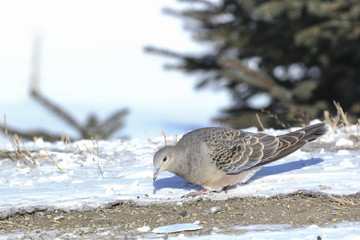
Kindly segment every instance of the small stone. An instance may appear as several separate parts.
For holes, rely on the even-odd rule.
[[[210,212],[215,214],[216,213],[221,212],[219,211],[224,210],[220,207],[217,206],[213,207],[210,209]]]
[[[56,216],[58,217],[54,217],[53,220],[58,221],[62,220],[66,217],[62,216]]]
[[[179,214],[183,217],[187,216],[188,212],[187,214],[187,211],[183,211]]]
[[[159,217],[157,220],[157,222],[162,223],[160,222],[164,222],[167,220],[163,217]]]

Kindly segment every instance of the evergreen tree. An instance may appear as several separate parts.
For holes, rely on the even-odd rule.
[[[208,53],[182,54],[167,50],[147,46],[146,51],[177,58],[179,63],[167,67],[190,73],[203,73],[197,84],[199,88],[215,84],[229,90],[233,98],[233,104],[222,113],[216,120],[239,128],[253,125],[260,108],[265,108],[261,115],[273,114],[289,123],[299,121],[305,123],[314,118],[321,118],[325,109],[332,109],[333,101],[338,101],[349,116],[360,117],[360,0],[222,0],[216,1],[197,0],[191,2],[189,9],[178,11],[167,9],[168,13],[186,20],[187,25],[196,40],[212,45]],[[259,116],[266,127],[279,125],[276,118],[267,118]],[[253,100],[261,96],[265,100],[262,106],[257,106]]]

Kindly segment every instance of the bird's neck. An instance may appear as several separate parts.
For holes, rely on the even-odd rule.
[[[174,151],[174,156],[176,156],[176,159],[174,159],[175,161],[171,165],[170,169],[167,169],[167,171],[171,172],[180,177],[186,179],[186,176],[184,176],[184,173],[190,172],[189,171],[191,167],[191,163],[185,160],[188,158],[189,150],[188,148],[175,148]]]

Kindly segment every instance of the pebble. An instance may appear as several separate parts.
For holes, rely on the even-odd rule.
[[[56,216],[58,217],[54,217],[53,220],[58,221],[62,220],[66,217],[62,216]]]
[[[188,212],[187,214],[187,211],[183,211],[179,214],[183,217],[187,216]]]
[[[222,209],[221,207],[215,206],[216,207],[212,207],[210,210],[210,212],[215,214],[216,213],[220,212]]]

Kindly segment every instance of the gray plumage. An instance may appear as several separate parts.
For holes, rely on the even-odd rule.
[[[213,127],[198,129],[185,134],[175,146],[166,146],[155,153],[153,161],[155,169],[154,176],[154,182],[161,171],[169,171],[192,183],[200,185],[206,189],[216,191],[221,190],[225,187],[233,185],[241,182],[245,182],[259,170],[264,165],[284,157],[292,153],[300,148],[305,144],[314,140],[327,132],[329,128],[323,123],[319,123],[304,128],[281,136],[273,136],[262,133],[252,133],[234,129]]]

